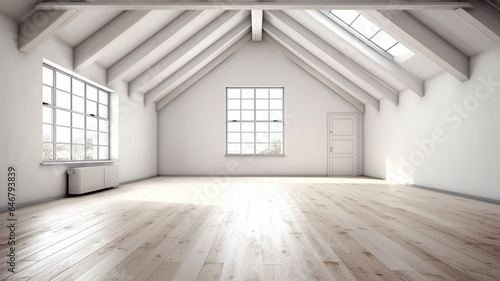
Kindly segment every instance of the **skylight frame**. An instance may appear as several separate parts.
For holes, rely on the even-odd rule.
[[[415,53],[395,38],[394,38],[381,28],[369,20],[364,17],[368,22],[378,29],[370,38],[362,34],[362,31],[357,30],[356,28],[352,26],[358,19],[362,15],[356,11],[358,14],[354,19],[350,19],[351,23],[347,23],[339,17],[332,12],[333,10],[322,10],[320,11],[329,18],[335,23],[347,31],[356,38],[365,44],[369,46],[390,61],[395,61],[401,63],[412,57]],[[385,49],[373,41],[372,41],[380,32],[384,32],[387,36],[393,39],[396,42]],[[397,59],[393,54],[389,53],[391,49],[399,45],[404,48],[413,54],[413,55],[406,57]]]

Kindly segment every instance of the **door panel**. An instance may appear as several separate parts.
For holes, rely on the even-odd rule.
[[[333,150],[332,153],[335,154],[350,154],[354,153],[354,141],[352,140],[333,140],[332,143]]]
[[[345,158],[337,157],[336,157],[332,163],[332,169],[335,173],[334,172],[333,176],[342,176],[346,175],[350,176],[354,174],[354,161],[352,157]]]
[[[335,119],[331,119],[330,128],[334,136],[352,136],[354,132],[354,126],[353,121],[352,119],[338,118],[333,118]]]

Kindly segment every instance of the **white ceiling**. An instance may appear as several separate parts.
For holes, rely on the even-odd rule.
[[[494,48],[495,44],[472,26],[462,19],[453,11],[446,11],[418,10],[408,12],[425,25],[429,27],[440,36],[469,56],[473,56],[490,49]]]
[[[158,110],[173,98],[165,98],[170,94],[175,97],[231,53],[248,38],[246,34],[253,31],[247,28],[252,13],[224,14],[222,8],[205,12],[198,16],[179,9],[169,10],[165,8],[137,16],[137,22],[133,22],[122,32],[115,19],[123,19],[122,10],[104,4],[109,3],[129,3],[126,1],[94,0],[89,2],[102,4],[106,7],[101,9],[85,9],[73,18],[63,27],[54,29],[54,36],[74,49],[75,55],[83,61],[82,68],[88,63],[96,63],[108,70],[108,81],[120,79],[128,83],[130,91],[146,95],[146,99],[157,104]],[[397,93],[408,88],[419,95],[423,95],[423,81],[454,68],[453,60],[442,54],[448,45],[458,49],[458,56],[466,59],[485,51],[500,47],[499,43],[486,36],[453,10],[426,8],[408,11],[411,22],[415,18],[420,27],[414,30],[404,26],[406,22],[397,22],[394,30],[386,30],[398,40],[406,42],[408,34],[421,38],[428,36],[430,41],[406,46],[417,54],[402,64],[390,62],[352,36],[334,26],[316,11],[293,10],[264,12],[264,16],[253,23],[254,32],[262,32],[265,40],[277,40],[278,45],[290,58],[311,71],[321,81],[327,80],[333,83],[332,90],[343,91],[363,104],[378,108],[378,100],[387,98],[397,104]],[[27,16],[36,12],[37,0],[0,0],[0,12],[22,24]],[[117,39],[100,46],[99,39],[102,35],[95,35],[106,26],[108,35]],[[500,27],[500,13],[491,8],[490,14],[497,17]],[[184,29],[174,25],[178,22],[187,25]],[[226,8],[234,11],[236,7],[227,3]],[[169,1],[154,0],[147,3],[164,3]],[[264,23],[263,31],[259,29],[259,20]],[[439,36],[421,35],[421,33],[434,33]],[[189,0],[173,1],[178,4]],[[275,0],[265,2],[284,3]]]

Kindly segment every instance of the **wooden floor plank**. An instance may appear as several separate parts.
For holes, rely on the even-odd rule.
[[[17,209],[16,273],[7,272],[8,246],[6,232],[0,232],[0,280],[181,280],[185,281],[208,280],[370,280],[478,280],[500,280],[500,205],[428,190],[366,178],[287,177],[157,177],[124,185],[119,188],[47,202]],[[6,228],[8,213],[0,214],[0,227]]]

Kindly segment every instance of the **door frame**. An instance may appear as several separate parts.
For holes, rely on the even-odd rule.
[[[362,121],[361,119],[362,115],[357,112],[328,112],[327,115],[327,148],[326,146],[327,152],[327,176],[331,177],[333,175],[330,173],[331,169],[330,144],[330,122],[331,116],[345,116],[350,115],[356,117],[356,143],[355,143],[357,154],[356,152],[355,161],[356,163],[354,167],[355,171],[353,176],[359,176],[363,174],[362,169],[363,141],[362,143],[363,138]]]

